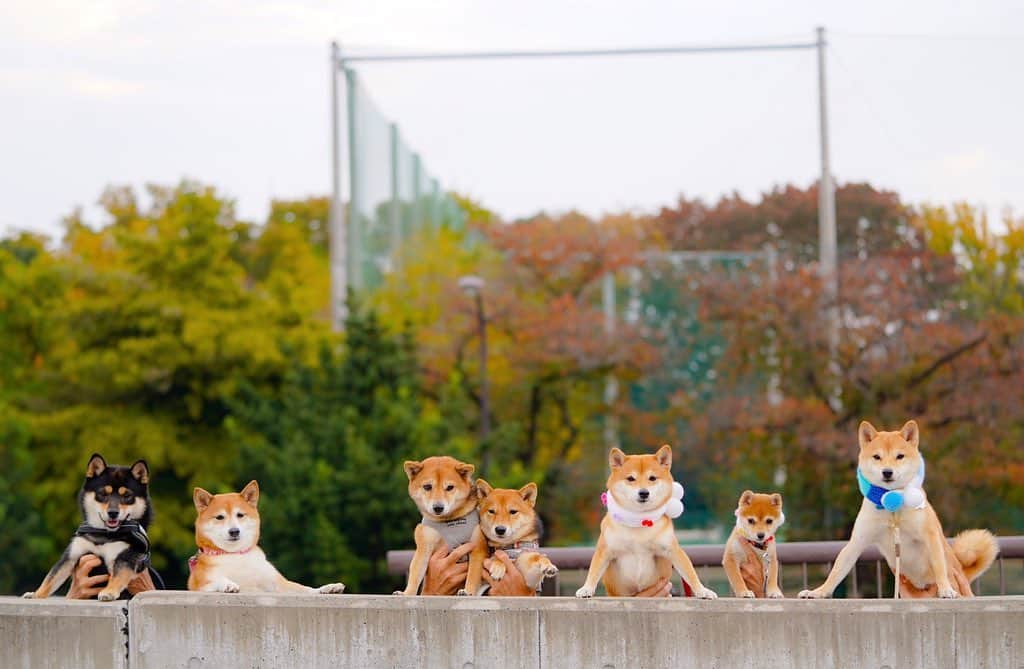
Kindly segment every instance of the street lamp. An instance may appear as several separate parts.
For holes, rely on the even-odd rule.
[[[478,334],[480,341],[479,349],[480,385],[480,423],[479,427],[481,446],[483,446],[490,433],[490,412],[489,385],[487,371],[487,357],[486,318],[482,294],[486,283],[483,278],[473,275],[467,275],[458,279],[458,286],[464,293],[475,300]],[[481,470],[486,472],[488,464],[488,454],[486,448],[481,455]]]

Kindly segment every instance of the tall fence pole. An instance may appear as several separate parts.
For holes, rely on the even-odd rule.
[[[838,304],[837,231],[834,186],[830,166],[828,123],[825,48],[826,44],[824,27],[818,27],[816,44],[818,60],[819,119],[821,170],[819,189],[819,263],[820,275],[823,282],[823,294],[829,349],[830,374],[833,378],[830,401],[834,409],[839,410],[838,365],[837,361],[840,325]]]
[[[338,332],[343,328],[345,317],[347,286],[345,210],[342,198],[341,152],[340,141],[338,80],[338,71],[341,64],[340,48],[336,42],[332,42],[330,48],[331,109],[330,118],[332,143],[331,148],[331,196],[328,226],[328,242],[330,273],[330,316],[333,329]]]

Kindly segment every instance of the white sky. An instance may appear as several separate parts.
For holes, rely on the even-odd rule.
[[[642,0],[541,1],[441,0],[284,1],[0,0],[0,233],[22,228],[58,234],[60,218],[80,204],[90,211],[105,184],[174,183],[187,176],[213,184],[237,200],[241,216],[261,221],[271,198],[327,193],[329,182],[327,43],[336,37],[349,51],[572,48],[810,39],[819,23],[830,29],[829,82],[834,173],[841,180],[864,180],[898,190],[908,201],[944,203],[962,199],[986,206],[995,217],[1007,205],[1024,212],[1024,85],[1024,2],[725,0],[695,2]],[[379,106],[392,117],[445,186],[469,193],[508,217],[575,206],[591,213],[629,208],[652,210],[683,193],[711,198],[734,189],[748,196],[789,180],[807,186],[818,170],[815,59],[810,51],[772,54],[672,56],[566,61],[362,65],[358,68]]]

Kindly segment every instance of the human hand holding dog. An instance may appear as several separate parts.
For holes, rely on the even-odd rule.
[[[484,579],[490,586],[488,596],[534,596],[536,592],[527,585],[522,574],[508,555],[503,550],[496,550],[492,558],[501,562],[505,568],[504,574],[500,580],[495,580],[487,569],[483,570],[482,575]]]
[[[662,598],[671,596],[672,585],[670,580],[666,578],[660,578],[656,583],[649,587],[636,593],[635,597],[646,597],[655,598],[662,597]]]
[[[70,599],[95,599],[107,584],[109,580],[109,574],[99,574],[90,576],[91,571],[103,564],[102,559],[93,554],[86,554],[81,557],[75,569],[66,597]],[[127,587],[128,592],[133,595],[156,589],[148,570],[146,570],[131,581]]]
[[[421,591],[421,595],[433,595],[452,596],[460,589],[464,587],[468,572],[468,562],[459,562],[463,557],[468,555],[473,549],[473,544],[467,543],[449,552],[447,546],[443,545],[436,550],[430,557]]]

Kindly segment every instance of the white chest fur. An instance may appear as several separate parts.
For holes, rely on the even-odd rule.
[[[212,581],[218,579],[226,579],[238,585],[241,591],[273,592],[278,590],[279,585],[283,579],[278,571],[267,559],[263,551],[257,547],[245,553],[230,553],[203,557],[204,562],[208,567],[207,578]]]

